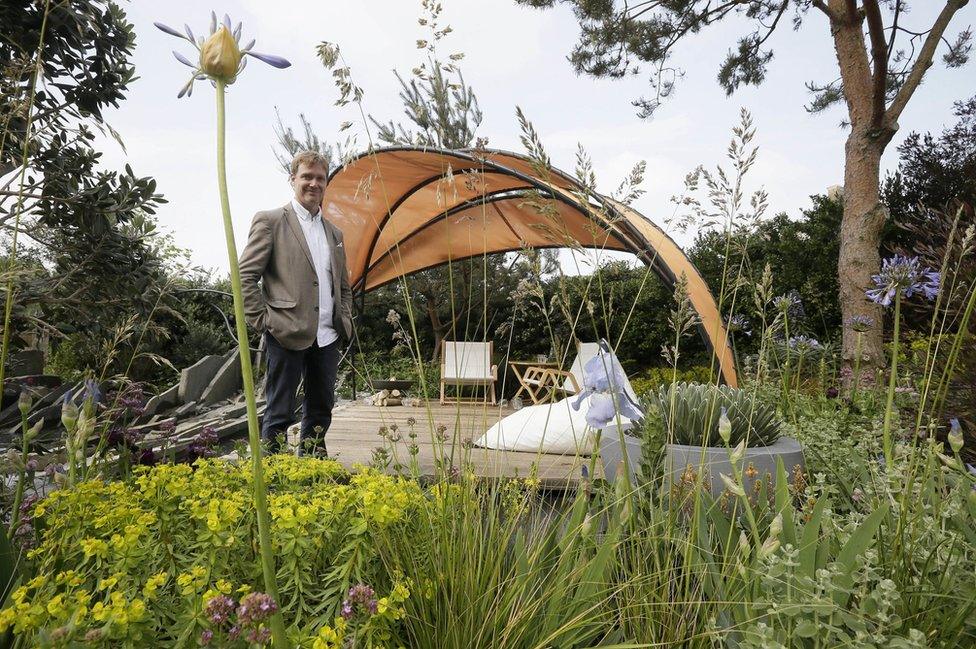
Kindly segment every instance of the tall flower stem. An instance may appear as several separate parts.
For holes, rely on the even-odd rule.
[[[860,386],[860,366],[862,354],[863,332],[857,330],[856,337],[855,354],[853,372],[853,380],[851,388],[852,397],[858,393]]]
[[[18,479],[11,512],[11,518],[8,530],[8,538],[12,538],[18,525],[20,516],[20,508],[23,498],[26,476],[26,463],[28,459],[29,451],[28,437],[29,433],[27,414],[26,411],[22,411],[21,416],[22,445]]]
[[[894,326],[892,348],[892,358],[882,434],[883,451],[887,466],[892,467],[892,455],[891,424],[893,404],[898,367],[898,352],[900,328],[900,307],[901,291],[895,293]]]
[[[225,156],[225,82],[216,80],[217,111],[217,162],[218,184],[230,270],[237,335],[247,413],[250,448],[253,466],[254,498],[258,528],[261,563],[266,592],[279,604],[279,610],[271,619],[274,647],[288,647],[276,582],[274,559],[272,550],[266,488],[263,475],[262,454],[252,369],[245,318],[238,258],[231,217],[226,179]]]
[[[24,178],[28,167],[29,147],[31,140],[31,132],[34,116],[34,102],[36,97],[38,81],[42,74],[42,57],[48,17],[50,10],[50,0],[46,0],[45,5],[36,57],[28,97],[28,114],[24,134],[18,185],[17,201],[14,209],[15,217],[6,272],[8,276],[5,292],[5,302],[3,316],[3,325],[2,342],[0,342],[0,385],[3,384],[10,344],[10,325],[15,289],[15,267],[18,251],[18,238],[24,202]],[[4,139],[7,135],[5,126]],[[6,125],[9,126],[9,118]]]

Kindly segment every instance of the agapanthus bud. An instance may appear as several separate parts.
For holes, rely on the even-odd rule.
[[[734,495],[741,497],[745,497],[745,492],[742,486],[737,483],[734,479],[723,473],[720,477],[728,491]]]
[[[33,425],[26,433],[24,441],[29,443],[31,441],[40,433],[44,426],[45,422],[42,418]]]
[[[74,431],[79,417],[79,408],[70,399],[66,399],[62,406],[61,420],[67,431]]]
[[[780,548],[780,542],[778,538],[770,536],[763,544],[759,551],[759,557],[764,558],[773,554]]]
[[[745,441],[743,438],[739,443],[730,453],[730,461],[733,466],[737,466],[745,455],[746,448],[745,445]]]
[[[959,453],[964,445],[964,440],[960,424],[958,418],[952,418],[950,421],[950,431],[947,436],[948,442],[954,453]]]
[[[718,423],[718,431],[721,438],[726,445],[729,444],[731,433],[731,423],[728,417],[726,407],[722,405]]]
[[[200,49],[200,70],[212,78],[227,83],[232,83],[235,79],[243,56],[232,34],[225,26],[221,25],[203,44]]]
[[[744,531],[740,531],[739,544],[739,548],[744,557],[748,557],[751,553],[751,545],[749,540]]]
[[[22,390],[18,398],[18,407],[22,415],[27,415],[31,408],[32,404],[32,400],[29,393],[25,390]]]
[[[592,531],[593,527],[593,522],[592,515],[588,511],[584,517],[580,530],[581,535],[585,537],[590,535]]]

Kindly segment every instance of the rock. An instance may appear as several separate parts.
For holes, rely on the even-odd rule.
[[[178,419],[195,414],[199,407],[199,403],[195,402],[186,403],[181,405],[174,410],[171,415]]]
[[[178,399],[180,403],[187,404],[198,401],[218,371],[225,364],[226,356],[210,355],[204,357],[190,367],[182,370],[178,390]]]
[[[175,406],[179,403],[179,389],[180,385],[178,382],[163,392],[152,397],[147,402],[142,416],[148,418],[156,414],[161,408],[165,409]]]
[[[44,369],[44,354],[41,350],[35,349],[28,349],[12,353],[8,360],[7,372],[8,376],[17,376],[38,375],[43,373]]]
[[[239,355],[233,352],[224,362],[201,395],[200,401],[205,404],[212,404],[230,398],[242,390],[242,374]]]

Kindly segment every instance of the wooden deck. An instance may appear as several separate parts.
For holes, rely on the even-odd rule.
[[[411,457],[408,446],[415,443],[418,448],[417,459],[421,476],[434,476],[437,457],[457,466],[464,462],[470,465],[475,474],[482,477],[529,477],[534,471],[544,487],[565,488],[580,482],[582,466],[589,464],[589,457],[498,450],[472,447],[471,441],[476,440],[494,423],[513,411],[509,408],[480,404],[440,404],[434,400],[420,406],[376,406],[355,402],[339,403],[333,411],[333,420],[326,438],[329,455],[350,469],[355,464],[369,464],[375,448],[386,446],[391,462],[399,462],[409,471]],[[390,430],[395,424],[399,441],[392,442],[378,434],[382,426]],[[437,428],[444,425],[445,442],[437,441]],[[416,422],[411,426],[409,422],[411,418]]]

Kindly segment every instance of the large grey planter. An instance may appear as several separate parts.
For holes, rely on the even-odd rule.
[[[702,476],[708,481],[712,495],[718,498],[726,488],[719,474],[733,476],[728,449],[721,447],[707,447],[666,444],[664,487],[670,492],[672,484],[690,483]],[[782,437],[770,446],[747,448],[741,466],[743,473],[744,489],[751,494],[756,480],[767,480],[774,484],[777,470],[777,458],[781,458],[788,476],[792,477],[795,471],[805,468],[802,448],[795,438]]]
[[[613,482],[618,471],[622,467],[623,453],[620,443],[620,435],[614,423],[603,429],[600,441],[600,454],[604,468],[604,478],[609,482]],[[624,434],[624,440],[628,460],[629,476],[631,485],[635,484],[635,480],[641,455],[642,439]],[[634,424],[624,424],[624,431],[632,428]]]

